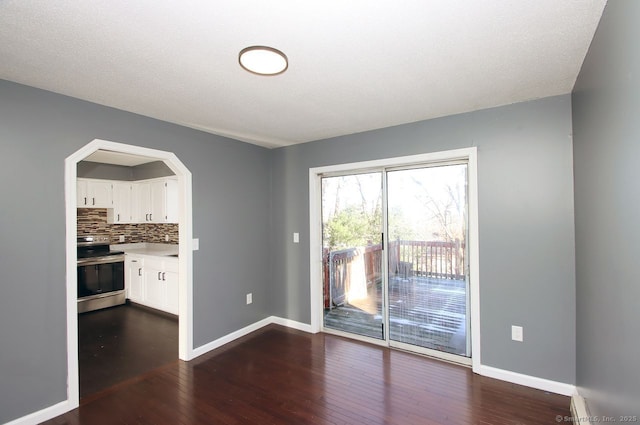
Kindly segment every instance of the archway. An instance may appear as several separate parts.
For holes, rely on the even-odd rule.
[[[76,208],[77,190],[76,182],[77,176],[77,163],[98,150],[104,150],[121,153],[150,157],[163,162],[178,176],[179,193],[179,311],[179,342],[178,353],[181,360],[190,360],[193,356],[193,338],[192,289],[193,285],[192,254],[193,247],[192,232],[192,174],[174,153],[103,140],[95,139],[65,159],[65,200],[66,222],[66,275],[67,329],[67,363],[68,381],[67,395],[71,410],[79,405],[78,342],[77,298]]]

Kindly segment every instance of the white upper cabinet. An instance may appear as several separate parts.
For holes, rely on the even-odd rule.
[[[77,178],[77,206],[88,208],[114,208],[109,211],[108,218],[109,223],[119,224],[134,223],[178,223],[179,217],[179,191],[177,178],[164,178],[133,182],[100,180]]]
[[[166,189],[164,180],[152,182],[150,186],[150,208],[149,221],[151,222],[160,223],[165,222],[166,210],[165,203],[166,205]]]
[[[179,223],[179,188],[177,179],[167,179],[165,182],[165,222],[170,223]]]
[[[178,181],[174,178],[165,178],[150,181],[137,183],[138,187],[139,209],[138,218],[139,222],[160,223],[178,223],[179,202]]]
[[[135,189],[133,192],[133,197],[132,201],[134,221],[140,223],[150,222],[151,204],[151,184],[147,182],[138,182],[134,184]]]
[[[77,181],[77,207],[94,208],[109,208],[113,207],[112,181],[106,180],[83,179],[79,178]]]
[[[132,191],[133,184],[130,182],[113,182],[113,213],[112,222],[116,224],[122,224],[134,222],[132,211],[133,210],[132,205],[133,197]]]

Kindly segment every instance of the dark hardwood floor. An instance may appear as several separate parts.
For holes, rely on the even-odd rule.
[[[324,334],[310,334],[274,325],[270,325],[190,362],[178,361],[103,391],[82,403],[80,408],[47,422],[48,425],[153,424],[464,424],[554,424],[558,415],[569,416],[570,398],[475,375],[467,368],[411,354]]]
[[[178,322],[176,318],[132,305],[125,305],[81,314],[78,318],[79,350],[79,378],[81,399],[96,393],[115,384],[137,376],[172,362],[176,362],[178,358]]]

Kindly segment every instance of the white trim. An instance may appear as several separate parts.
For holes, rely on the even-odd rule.
[[[472,359],[464,356],[436,350],[413,345],[396,341],[390,340],[389,345],[391,347],[423,356],[438,360],[442,360],[451,363],[467,367],[471,367],[472,363]]]
[[[193,285],[192,240],[192,185],[191,173],[173,153],[103,140],[95,139],[65,159],[65,195],[66,239],[66,276],[67,342],[67,401],[63,403],[67,411],[78,407],[79,403],[77,299],[77,266],[76,245],[77,227],[76,223],[77,199],[77,163],[99,149],[115,151],[156,158],[163,161],[178,177],[180,188],[180,200],[181,204],[179,222],[179,301],[181,313],[179,317],[179,358],[185,360],[193,358],[193,340],[192,289]]]
[[[65,413],[75,408],[70,405],[70,401],[67,400],[56,404],[35,412],[8,422],[4,425],[36,425]]]
[[[322,229],[321,206],[321,180],[319,176],[320,170],[312,167],[309,171],[309,195],[310,211],[309,228],[310,250],[310,323],[312,333],[321,332],[322,316],[322,311],[321,307],[323,300],[322,286],[319,281],[322,275],[322,246],[321,233],[318,228]]]
[[[320,330],[324,333],[349,339],[363,342],[374,345],[384,347],[389,347],[388,343],[384,340],[357,334],[353,333],[350,333],[336,329],[326,328],[323,325]]]
[[[479,373],[480,375],[492,378],[550,392],[567,396],[572,396],[577,393],[575,385],[568,384],[518,373],[488,366],[482,365]]]
[[[274,316],[270,316],[217,339],[197,348],[193,349],[194,358],[205,354],[222,346],[251,333],[261,328],[271,324],[275,324],[311,333],[311,329],[310,325],[295,321]]]
[[[468,164],[467,168],[468,178],[468,206],[469,218],[468,239],[470,291],[470,306],[471,322],[470,326],[471,340],[471,356],[472,370],[477,374],[481,366],[481,346],[480,285],[479,238],[478,175],[477,152],[477,148],[468,148]]]
[[[313,333],[312,330],[311,325],[304,323],[291,320],[275,316],[271,316],[269,319],[271,320],[271,323],[298,330],[309,333]]]
[[[271,316],[261,320],[210,342],[194,349],[193,352],[193,359],[220,347],[246,335],[272,323]]]
[[[571,422],[580,424],[589,425],[591,424],[591,417],[584,398],[577,393],[572,396],[570,409],[573,421]]]
[[[470,297],[472,369],[477,374],[481,366],[480,322],[479,257],[477,157],[477,147],[407,156],[311,168],[309,170],[309,204],[310,210],[309,228],[310,250],[310,298],[311,326],[312,332],[319,332],[322,327],[322,258],[321,254],[322,250],[321,231],[321,174],[336,173],[367,169],[384,168],[442,161],[467,160],[468,165],[469,215],[468,239],[470,255],[469,261],[470,279]]]

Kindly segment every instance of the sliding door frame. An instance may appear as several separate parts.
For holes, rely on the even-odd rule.
[[[468,183],[468,241],[469,261],[468,265],[470,309],[470,327],[467,331],[471,336],[471,365],[474,372],[479,373],[481,348],[480,341],[479,264],[477,165],[477,147],[472,147],[446,151],[368,161],[309,168],[310,236],[310,293],[311,331],[315,333],[325,331],[323,327],[322,246],[322,230],[321,177],[333,174],[361,173],[367,170],[382,169],[394,167],[428,166],[451,161],[465,161],[468,165],[467,173]],[[388,338],[380,340],[349,334],[338,331],[327,331],[380,345],[388,345],[398,348],[406,348],[401,344],[389,344]],[[460,363],[459,356],[449,355],[431,350],[416,350],[422,354],[433,355],[446,360]],[[385,326],[385,337],[388,337],[388,326]],[[387,312],[383,312],[386,324]],[[388,300],[385,293],[385,308]],[[385,251],[387,239],[385,238]],[[386,270],[384,263],[382,268]]]

